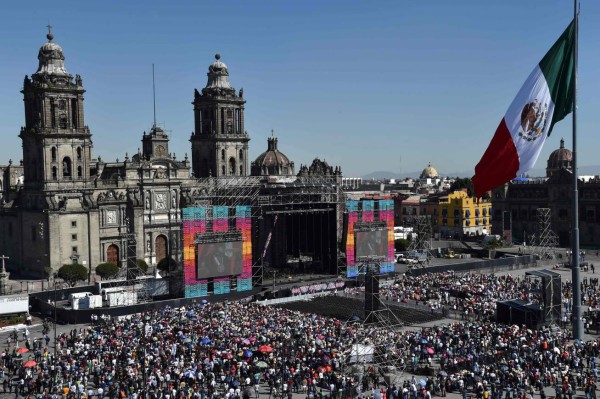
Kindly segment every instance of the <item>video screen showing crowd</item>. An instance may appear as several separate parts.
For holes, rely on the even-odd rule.
[[[241,275],[242,271],[243,261],[242,252],[242,240],[234,241],[207,243],[197,244],[197,279],[203,279],[217,277]]]
[[[387,237],[388,233],[386,229],[375,229],[377,230],[356,231],[356,248],[355,253],[356,258],[377,257],[386,258],[388,254],[388,239]]]

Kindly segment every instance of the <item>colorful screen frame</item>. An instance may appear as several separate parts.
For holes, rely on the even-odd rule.
[[[231,292],[231,276],[208,279],[196,279],[196,234],[211,233],[207,229],[208,207],[189,207],[183,209],[183,256],[185,297],[189,298],[205,296],[209,294],[208,290],[209,282],[213,282],[213,294],[226,294]],[[212,232],[226,232],[230,230],[237,230],[241,232],[242,236],[243,265],[241,274],[235,277],[237,281],[237,291],[252,291],[252,254],[251,231],[251,207],[242,205],[234,208],[225,206],[214,206],[210,208],[212,215]]]
[[[380,221],[386,223],[388,231],[388,247],[387,257],[380,265],[380,273],[387,273],[394,272],[395,263],[394,254],[394,229],[393,200],[376,200],[346,201],[345,205],[347,214],[346,257],[346,278],[357,277],[359,273],[359,265],[355,259],[355,232],[354,228],[356,223],[363,222],[361,223]]]

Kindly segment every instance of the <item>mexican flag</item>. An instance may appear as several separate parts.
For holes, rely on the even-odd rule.
[[[487,192],[529,171],[535,163],[547,138],[550,134],[555,123],[561,120],[573,110],[573,91],[574,85],[573,76],[575,35],[574,20],[530,74],[504,116],[483,156],[475,168],[475,174],[472,180],[474,185],[476,197],[480,197]]]

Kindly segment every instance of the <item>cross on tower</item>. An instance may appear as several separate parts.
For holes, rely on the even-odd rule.
[[[4,255],[3,255],[1,256],[0,257],[1,261],[2,259],[2,272],[5,272],[5,260],[10,259],[10,258]]]
[[[52,25],[48,24],[46,27],[48,28],[48,34],[51,34]]]

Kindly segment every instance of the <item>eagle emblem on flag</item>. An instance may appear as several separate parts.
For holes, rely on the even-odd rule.
[[[542,134],[545,129],[547,121],[548,107],[547,103],[542,103],[535,99],[535,100],[525,105],[521,113],[521,128],[518,134],[521,138],[530,142],[536,140]]]

